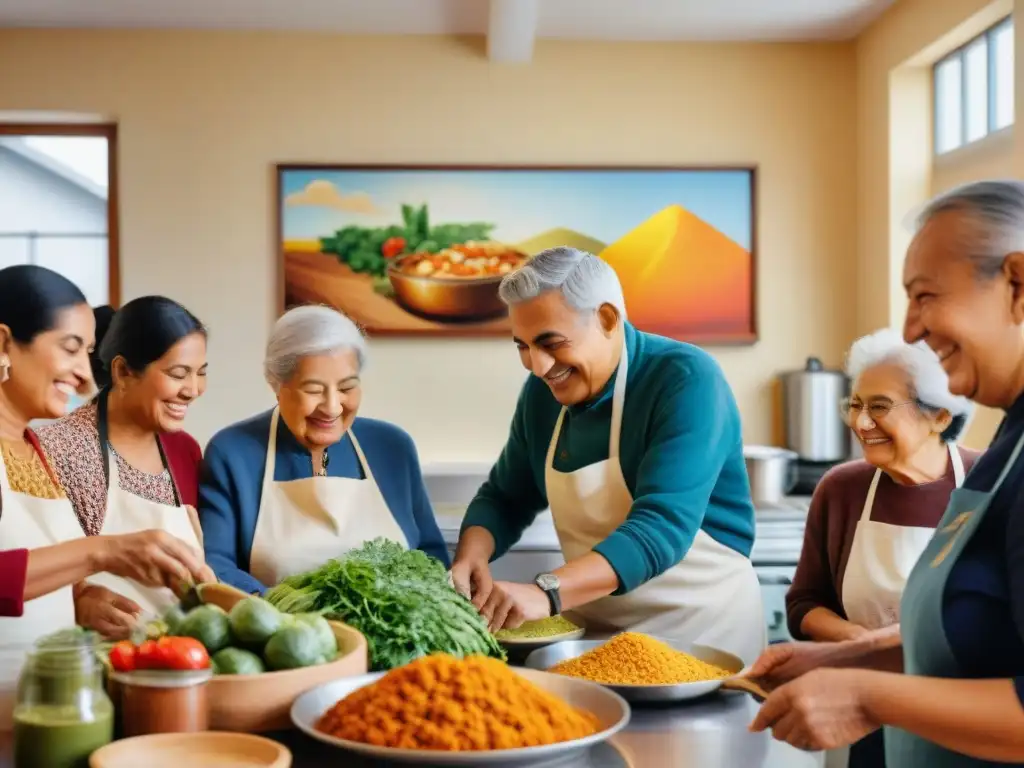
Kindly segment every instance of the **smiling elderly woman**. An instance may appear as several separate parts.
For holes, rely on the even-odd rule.
[[[362,393],[360,375],[366,356],[366,341],[349,318],[328,307],[309,306],[292,309],[276,321],[267,346],[264,373],[278,400],[278,407],[220,431],[207,446],[199,509],[207,558],[219,579],[251,593],[260,593],[291,575],[313,569],[378,536],[424,551],[448,565],[448,554],[427,496],[413,440],[403,430],[387,422],[357,417]]]
[[[808,643],[770,649],[748,673],[786,683],[772,692],[753,725],[754,730],[770,727],[776,737],[805,748],[829,748],[851,742],[884,725],[887,764],[893,768],[964,768],[1024,764],[1024,520],[1020,510],[1024,484],[1024,182],[992,181],[971,184],[939,197],[926,208],[905,259],[903,277],[909,300],[904,335],[908,341],[922,340],[938,353],[952,392],[1005,412],[1005,418],[987,451],[977,461],[961,489],[953,493],[937,529],[906,583],[900,611],[900,646],[881,644],[871,638],[831,644]]]
[[[829,472],[815,490],[808,517],[802,554],[786,600],[790,632],[798,639],[844,641],[862,637],[874,629],[898,632],[899,602],[910,571],[931,538],[953,490],[958,487],[978,454],[953,445],[966,426],[973,407],[968,399],[950,394],[947,377],[936,354],[923,343],[908,345],[897,331],[883,330],[855,341],[848,356],[847,372],[853,383],[851,394],[841,405],[842,415],[863,447],[864,459],[845,463]],[[849,768],[871,768],[885,765],[881,730],[852,746]]]

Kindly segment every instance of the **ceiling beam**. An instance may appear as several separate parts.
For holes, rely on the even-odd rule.
[[[487,44],[488,56],[491,61],[501,63],[529,63],[532,57],[539,13],[539,0],[490,0],[490,5]]]

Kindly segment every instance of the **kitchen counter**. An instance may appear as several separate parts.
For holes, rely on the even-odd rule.
[[[559,768],[738,768],[820,768],[824,760],[819,753],[806,753],[774,740],[764,734],[750,734],[747,728],[757,709],[756,703],[746,693],[719,693],[689,704],[652,708],[635,706],[629,726],[609,743],[574,761],[558,763]],[[293,768],[332,768],[342,763],[348,768],[385,768],[382,763],[360,760],[314,740],[296,731],[268,735],[289,747],[294,755]],[[0,768],[13,768],[10,733],[0,734]],[[546,764],[539,763],[534,768],[542,768]]]

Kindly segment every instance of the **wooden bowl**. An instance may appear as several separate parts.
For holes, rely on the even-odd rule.
[[[89,768],[180,768],[184,765],[199,766],[245,766],[249,768],[289,768],[292,764],[292,755],[287,748],[266,738],[248,735],[209,732],[186,734],[162,734],[138,737],[116,741],[93,752],[89,759]]]
[[[305,692],[330,681],[365,674],[368,670],[368,646],[362,634],[345,623],[329,621],[338,642],[338,658],[330,663],[299,669],[268,672],[258,675],[215,675],[208,685],[210,731],[264,732],[291,728],[290,709],[295,699]],[[200,594],[203,602],[229,610],[240,600],[249,597],[246,593],[224,584],[201,585]]]

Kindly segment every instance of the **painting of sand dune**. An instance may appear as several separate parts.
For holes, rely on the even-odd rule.
[[[279,166],[277,199],[282,307],[308,303],[327,303],[343,310],[373,335],[508,335],[507,311],[496,295],[501,278],[547,248],[567,246],[594,253],[613,267],[622,283],[629,321],[642,330],[705,345],[752,343],[757,340],[755,218],[756,172],[751,168],[681,169],[637,168],[515,168],[335,166]]]

